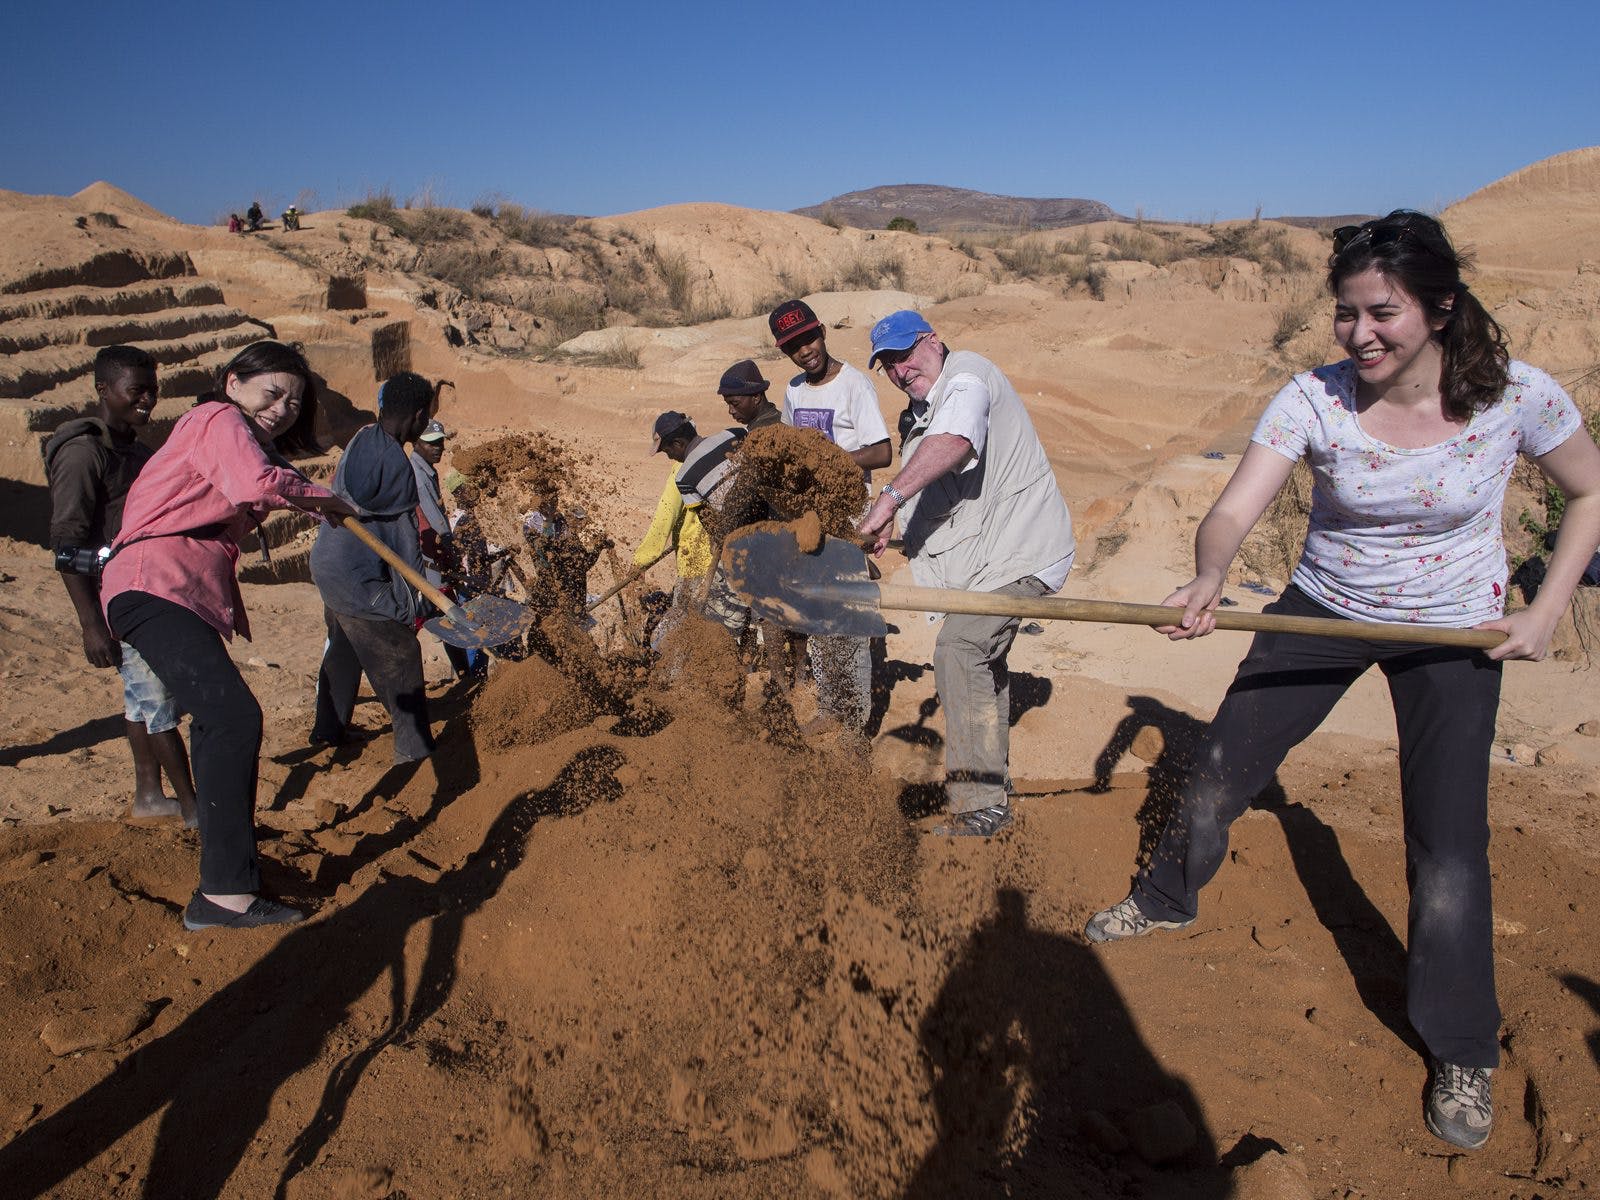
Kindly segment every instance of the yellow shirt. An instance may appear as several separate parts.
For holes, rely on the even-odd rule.
[[[712,566],[711,544],[698,514],[686,508],[676,482],[677,466],[671,463],[669,474],[650,527],[633,557],[634,565],[641,566],[651,562],[676,543],[677,551],[677,573],[681,579],[698,579],[707,574]]]

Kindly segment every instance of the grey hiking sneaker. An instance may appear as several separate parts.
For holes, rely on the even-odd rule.
[[[953,815],[948,823],[935,827],[932,832],[939,836],[959,836],[992,837],[1014,824],[1009,804],[999,804],[964,813]]]
[[[1138,937],[1161,929],[1181,929],[1193,923],[1194,917],[1184,921],[1162,921],[1149,918],[1140,911],[1131,892],[1123,901],[1094,915],[1088,922],[1085,929],[1086,936],[1093,942],[1102,943]]]
[[[1434,1136],[1452,1145],[1469,1150],[1480,1148],[1488,1139],[1493,1125],[1492,1068],[1471,1068],[1434,1059],[1432,1063],[1433,1074],[1425,1108],[1425,1124]]]

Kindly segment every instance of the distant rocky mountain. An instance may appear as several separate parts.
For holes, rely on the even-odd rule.
[[[915,222],[918,230],[946,232],[1053,228],[1121,218],[1106,204],[1093,200],[1073,198],[1022,198],[931,184],[907,184],[877,187],[843,194],[816,205],[793,210],[798,214],[858,228],[881,229],[898,216]]]

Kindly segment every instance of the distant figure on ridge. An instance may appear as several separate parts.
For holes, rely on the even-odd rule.
[[[256,231],[260,229],[264,219],[264,214],[259,201],[253,201],[246,213],[247,226],[250,231]]]

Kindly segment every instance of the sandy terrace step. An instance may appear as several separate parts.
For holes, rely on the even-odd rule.
[[[0,328],[0,354],[12,355],[53,346],[82,346],[97,348],[112,345],[175,339],[193,334],[234,327],[251,320],[242,310],[223,304],[189,307],[177,307],[145,314],[115,314],[76,318],[58,317],[21,320]]]
[[[19,276],[0,282],[0,294],[12,295],[73,287],[117,288],[142,281],[194,275],[195,271],[189,257],[181,252],[118,250],[96,253],[74,263],[41,266]]]
[[[148,280],[115,288],[68,287],[51,289],[0,300],[0,323],[50,318],[113,315],[126,316],[169,309],[221,305],[225,300],[220,286],[211,280],[190,277],[182,280]]]
[[[64,385],[85,379],[92,371],[94,353],[91,348],[80,346],[54,346],[15,354],[0,360],[0,398],[22,399],[37,397],[41,399]],[[261,324],[248,323],[171,339],[139,340],[130,343],[149,352],[161,366],[188,362],[219,350],[239,347],[270,335],[270,330]],[[174,394],[176,384],[163,378],[162,394]]]

